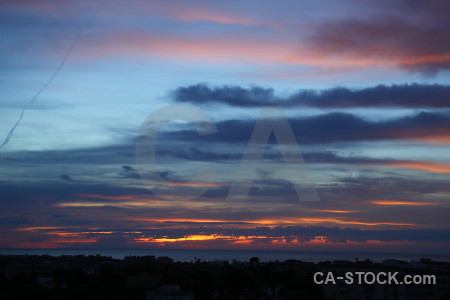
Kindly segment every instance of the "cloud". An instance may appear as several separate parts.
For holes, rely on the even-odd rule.
[[[288,45],[252,36],[245,37],[239,37],[239,33],[221,36],[218,40],[214,34],[202,33],[196,36],[189,36],[193,33],[187,32],[180,34],[163,33],[155,31],[151,31],[145,28],[126,28],[124,29],[104,32],[100,35],[84,38],[84,48],[77,50],[78,58],[82,61],[107,57],[120,58],[127,58],[131,56],[152,59],[180,62],[199,62],[219,65],[225,62],[230,62],[255,64],[263,62],[282,63],[286,61],[286,54],[292,51]]]
[[[45,185],[38,181],[32,182],[21,182],[10,184],[3,184],[0,193],[2,206],[5,210],[10,208],[15,209],[34,210],[41,206],[52,206],[63,201],[78,200],[82,199],[88,201],[94,201],[97,199],[111,201],[109,202],[137,199],[146,199],[154,197],[148,189],[137,187],[128,187],[118,186],[111,184],[91,182],[78,182],[68,181],[71,183],[64,183],[68,180],[64,180],[64,182],[58,181],[50,182],[46,181]],[[87,197],[90,195],[94,197]]]
[[[255,86],[247,89],[237,86],[225,86],[218,88],[210,88],[206,83],[201,83],[197,84],[184,87],[180,87],[172,92],[172,98],[178,102],[184,102],[196,104],[221,103],[240,107],[249,107],[269,105],[273,105],[277,100],[274,94],[274,90],[269,88],[264,88]]]
[[[61,179],[69,182],[74,182],[74,181],[71,177],[70,175],[64,174],[60,176]]]
[[[137,170],[134,168],[128,165],[123,165],[120,174],[121,175],[125,178],[136,179],[140,179],[140,176]]]
[[[336,19],[333,13],[324,12],[321,4],[285,3],[285,10],[275,9],[271,3],[262,3],[256,8],[250,3],[214,3],[203,1],[186,4],[182,2],[158,3],[139,1],[131,3],[123,1],[114,1],[114,5],[106,5],[106,1],[78,1],[74,4],[56,1],[6,1],[3,6],[8,14],[14,16],[13,20],[21,18],[21,29],[27,22],[37,28],[54,24],[47,20],[52,17],[58,21],[70,22],[75,28],[102,24],[102,29],[96,33],[92,31],[83,41],[83,48],[76,52],[82,59],[124,56],[154,56],[175,61],[197,61],[211,63],[229,62],[268,63],[315,66],[325,71],[334,70],[351,70],[368,67],[399,67],[406,70],[423,74],[433,74],[450,68],[450,55],[448,43],[442,42],[449,39],[448,2],[434,0],[432,4],[415,1],[377,1],[377,4],[359,3],[332,4],[334,13],[338,13],[342,18]],[[353,11],[355,7],[365,18],[355,18]]]
[[[204,245],[217,246],[222,248],[242,244],[247,244],[259,247],[265,244],[278,244],[282,246],[297,245],[301,246],[311,242],[321,243],[324,248],[333,248],[335,243],[346,243],[350,244],[354,242],[365,243],[409,242],[416,243],[432,242],[449,243],[449,231],[445,229],[411,229],[385,230],[311,226],[281,226],[267,227],[263,226],[243,229],[208,227],[193,227],[177,228],[169,230],[163,229],[139,229],[131,231],[117,229],[105,231],[93,230],[81,230],[74,228],[36,228],[30,231],[35,233],[35,242],[61,247],[93,247],[106,246],[110,248],[133,248],[147,245],[151,247],[170,247],[171,244],[184,247],[193,248]],[[28,237],[28,241],[34,241]]]
[[[120,245],[122,232],[142,232],[129,239],[123,240],[125,247],[137,246],[137,241],[165,238],[194,243],[189,247],[196,247],[196,241],[183,239],[190,235],[205,236],[218,235],[216,240],[227,247],[237,241],[258,246],[264,239],[250,237],[264,236],[269,243],[280,239],[317,242],[316,236],[325,236],[328,242],[368,241],[374,239],[384,241],[412,240],[414,234],[404,230],[405,226],[423,228],[427,226],[445,228],[448,224],[444,202],[427,195],[443,189],[446,185],[445,180],[437,181],[419,175],[414,182],[411,177],[404,178],[391,176],[378,177],[372,172],[369,177],[357,176],[336,178],[319,190],[322,200],[314,206],[300,205],[284,200],[294,198],[287,194],[288,183],[280,180],[261,179],[256,181],[257,189],[251,192],[251,201],[244,203],[227,203],[223,201],[228,191],[222,186],[219,193],[214,189],[206,194],[204,199],[188,201],[182,197],[163,201],[156,199],[148,189],[90,182],[65,184],[60,181],[43,185],[39,182],[24,184],[3,184],[0,195],[3,210],[26,216],[32,215],[33,219],[24,224],[25,219],[7,219],[4,223],[13,223],[4,227],[12,230],[16,228],[29,228],[20,232],[26,242],[37,236],[44,237],[39,243],[62,247],[82,247],[88,244],[94,247],[111,242],[116,238]],[[385,227],[395,227],[396,234],[382,233]],[[333,159],[332,154],[328,153],[315,159]],[[415,242],[428,236],[420,230]],[[393,199],[387,204],[375,204],[380,199]],[[143,246],[161,246],[150,242],[138,243]],[[133,171],[133,167],[126,165],[119,169]],[[415,203],[433,203],[437,205],[411,205]],[[354,227],[369,228],[376,231],[358,230]],[[309,231],[298,225],[309,226]],[[342,226],[337,230],[329,226]],[[113,232],[117,235],[110,235],[104,232]],[[344,159],[335,154],[337,160]],[[248,238],[229,238],[243,236]]]
[[[4,228],[5,227],[14,227],[18,225],[30,224],[31,222],[30,218],[28,217],[17,215],[12,215],[14,216],[10,216],[0,217],[0,227]]]
[[[412,161],[393,161],[389,162],[384,162],[384,164],[397,167],[415,170],[421,170],[436,173],[450,173],[450,164],[446,163],[431,163]]]
[[[375,63],[396,65],[410,72],[418,72],[425,75],[433,75],[440,71],[450,70],[450,44],[443,41],[450,40],[450,22],[448,16],[450,12],[450,2],[440,0],[429,3],[413,0],[415,1],[403,1],[389,2],[381,1],[375,7],[381,10],[376,14],[365,15],[364,18],[349,18],[318,24],[309,36],[310,49],[324,56],[345,59],[363,60],[371,64]]]
[[[366,172],[362,172],[358,175],[354,176],[342,176],[336,179],[337,183],[332,183],[328,185],[326,199],[334,199],[339,203],[364,203],[372,204],[372,201],[384,201],[382,199],[390,199],[390,201],[426,202],[433,203],[442,198],[437,197],[440,194],[445,198],[445,187],[448,181],[448,177],[440,176],[433,178],[420,175],[415,176],[409,173],[407,175],[395,174],[391,172],[383,174],[374,175],[372,170]],[[444,199],[440,204],[447,205]],[[403,213],[398,216],[409,217]],[[326,196],[322,194],[322,199]]]
[[[373,200],[369,202],[378,205],[390,205],[409,206],[420,206],[437,205],[437,203],[423,202],[402,201],[385,200]]]
[[[125,164],[131,164],[134,162],[135,150],[135,146],[134,141],[128,140],[116,144],[85,148],[58,150],[32,151],[20,151],[10,152],[1,156],[2,164],[5,165],[9,163],[14,165],[21,164],[25,165],[34,164],[53,164],[57,165],[70,164],[94,164],[98,165],[111,164],[116,164],[120,166]],[[133,171],[122,168],[121,172],[129,173]]]
[[[450,116],[446,114],[430,112],[421,112],[413,115],[385,121],[368,121],[352,114],[344,113],[330,113],[309,117],[291,118],[289,122],[299,144],[318,144],[344,142],[373,141],[380,141],[384,140],[395,141],[407,140],[434,143],[448,143],[450,139]],[[201,138],[203,142],[241,143],[246,144],[250,138],[255,122],[251,120],[228,120],[217,123],[218,132]],[[198,138],[195,131],[184,130],[175,132],[169,132],[164,135],[165,140],[182,141],[196,141]]]
[[[186,22],[208,22],[226,25],[258,26],[262,26],[266,23],[253,17],[241,15],[237,13],[228,7],[221,5],[218,7],[213,7],[218,5],[216,4],[208,3],[210,7],[207,7],[208,5],[193,2],[188,3],[178,2],[175,6],[174,3],[160,3],[150,4],[151,6],[150,13],[161,13],[169,17]]]
[[[393,85],[380,85],[359,89],[352,89],[344,87],[339,87],[323,90],[301,90],[284,97],[276,97],[273,89],[256,86],[245,88],[238,86],[231,86],[211,87],[204,83],[176,88],[171,94],[172,98],[177,102],[190,103],[199,105],[206,104],[224,104],[237,107],[256,107],[269,106],[298,107],[305,106],[321,108],[395,107],[418,108],[450,108],[450,86],[446,85],[413,84]]]

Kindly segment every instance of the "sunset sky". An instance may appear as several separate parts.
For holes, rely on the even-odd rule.
[[[99,0],[94,1],[20,0],[0,0],[0,179],[0,248],[167,249],[260,249],[326,251],[402,252],[449,254],[450,243],[450,2],[442,0],[430,1],[369,0],[319,1],[218,1],[196,0],[189,1]],[[275,107],[284,115],[299,146],[281,144],[275,131],[270,137],[260,160],[245,164],[244,154],[263,107]],[[191,117],[191,121],[169,114],[170,123],[161,124],[156,143],[156,165],[145,165],[136,158],[136,142],[150,134],[145,123],[168,105],[182,105],[180,116]],[[239,186],[250,184],[250,193],[239,201],[227,200],[231,185]],[[306,180],[319,201],[308,201],[293,186]],[[195,126],[206,126],[199,114],[216,124],[206,135],[198,135]],[[283,154],[300,150],[303,162],[287,163]]]

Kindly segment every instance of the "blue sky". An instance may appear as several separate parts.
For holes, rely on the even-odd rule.
[[[450,80],[449,7],[447,1],[316,1],[312,2],[280,1],[107,1],[24,1],[1,1],[0,110],[0,137],[6,138],[26,105],[25,114],[0,152],[0,245],[6,248],[65,247],[124,248],[251,248],[383,251],[402,251],[406,246],[413,251],[446,253],[450,249],[448,211],[450,160]],[[226,202],[230,186],[237,181],[238,169],[260,112],[266,106],[275,106],[283,109],[306,163],[309,178],[322,201],[312,203],[299,202],[292,183],[304,180],[304,165],[285,164],[276,140],[271,138],[262,160],[248,174],[252,187],[245,202]],[[215,122],[217,133],[198,137],[193,125],[179,120],[166,125],[158,135],[156,153],[160,176],[147,166],[136,163],[136,140],[146,119],[157,110],[173,104],[189,105],[201,110]],[[214,170],[217,176],[207,182],[194,180],[202,167]],[[200,189],[208,189],[203,195],[193,199],[181,196]],[[157,190],[163,191],[171,197],[159,198]],[[32,101],[33,97],[50,80],[48,86]]]

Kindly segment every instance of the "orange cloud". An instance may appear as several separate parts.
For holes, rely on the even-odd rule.
[[[132,55],[157,56],[171,60],[190,61],[194,60],[215,63],[227,61],[240,61],[244,60],[257,61],[278,61],[283,60],[289,50],[284,46],[254,39],[240,40],[236,38],[225,38],[217,39],[210,37],[199,38],[175,37],[149,34],[144,32],[120,32],[113,35],[99,37],[85,42],[91,46],[90,49],[81,49],[78,53],[87,58],[91,58],[120,55]]]
[[[59,239],[51,240],[52,243],[60,244],[69,243],[93,243],[97,242],[97,239],[95,238],[81,238],[77,239]]]
[[[194,248],[201,247],[202,249],[206,248],[217,249],[215,248],[225,249],[242,249],[241,245],[246,249],[280,249],[279,247],[283,247],[282,249],[307,249],[311,247],[315,249],[324,249],[321,247],[336,247],[340,248],[345,247],[359,246],[366,247],[394,245],[402,246],[407,245],[414,245],[414,242],[404,241],[389,241],[371,240],[360,242],[348,240],[344,241],[335,241],[331,240],[326,236],[317,236],[312,239],[306,240],[299,238],[286,237],[282,236],[277,237],[255,236],[233,236],[211,235],[190,235],[178,238],[136,238],[133,243],[142,244],[148,244],[154,246],[159,246],[163,247],[176,245],[177,247]]]
[[[147,241],[156,242],[169,242],[188,241],[202,241],[216,239],[216,236],[212,235],[190,235],[180,238],[157,238],[147,239]],[[135,241],[142,241],[146,239],[144,239],[138,239]]]
[[[386,225],[395,226],[419,226],[418,224],[408,223],[383,222],[366,222],[355,220],[348,219],[330,218],[284,218],[279,220],[273,219],[275,220],[260,220],[256,223],[264,224],[293,225],[306,224],[329,223],[349,225],[355,225],[376,226]]]
[[[131,195],[113,196],[108,195],[90,194],[76,194],[75,196],[86,198],[104,199],[119,200],[133,200],[158,201],[154,199],[144,198],[143,198]]]
[[[49,232],[47,233],[48,235],[66,237],[76,237],[83,236],[87,234],[100,234],[105,235],[112,234],[115,232],[109,231],[91,231],[89,232]]]
[[[266,20],[258,19],[253,16],[252,12],[244,14],[243,10],[233,9],[228,5],[223,5],[220,3],[208,3],[208,5],[201,5],[191,2],[181,2],[177,3],[161,2],[146,2],[144,7],[139,7],[141,12],[143,8],[147,8],[146,12],[154,16],[170,18],[187,22],[212,22],[227,25],[262,26],[267,26],[273,28],[279,28],[279,25],[267,22]]]
[[[433,130],[426,128],[411,128],[407,130],[392,130],[388,132],[384,132],[383,134],[392,138],[399,139],[404,139],[416,142],[427,143],[435,145],[443,145],[450,144],[450,134],[447,129],[443,128],[433,128]]]
[[[50,239],[46,241],[40,242],[21,242],[15,245],[16,248],[30,248],[49,249],[62,248],[66,246],[63,244],[75,244],[92,243],[96,243],[98,239],[92,238],[74,238],[72,239]]]
[[[189,223],[215,223],[226,224],[228,223],[233,224],[237,223],[259,225],[301,225],[323,223],[329,223],[351,225],[379,226],[383,225],[400,226],[418,226],[418,224],[408,223],[380,222],[365,222],[351,219],[329,218],[290,218],[268,219],[244,220],[237,221],[227,220],[201,219],[173,218],[161,218],[133,219],[136,221],[160,222]]]
[[[100,202],[63,202],[65,203],[61,203],[55,204],[55,206],[60,207],[99,207],[114,206],[110,203],[102,202],[98,203]]]
[[[158,183],[161,185],[171,186],[186,187],[220,187],[224,186],[223,184],[207,183],[190,183],[172,182],[165,182],[163,183]]]
[[[236,16],[231,13],[218,12],[207,10],[196,8],[198,9],[193,9],[174,12],[172,13],[172,17],[175,17],[176,19],[190,22],[201,21],[214,22],[224,24],[233,24],[244,25],[248,26],[257,24],[256,22],[248,18]]]
[[[148,207],[152,207],[154,203],[150,203],[146,201],[142,202],[134,201],[129,201],[125,202],[67,202],[55,204],[54,206],[59,207],[112,207],[131,208]]]
[[[343,214],[347,213],[351,213],[360,212],[359,210],[314,210],[317,212],[323,212],[338,213]]]
[[[66,228],[67,227],[51,226],[35,226],[31,227],[27,227],[14,229],[17,231],[30,231],[47,230],[53,230]]]
[[[405,201],[385,200],[373,200],[375,201],[370,201],[370,203],[378,205],[392,205],[397,206],[395,205],[408,206],[423,206],[434,205],[438,205],[437,203],[427,202],[419,202]]]
[[[450,164],[446,163],[430,163],[426,162],[410,161],[387,161],[389,162],[384,162],[385,165],[393,166],[407,169],[416,170],[426,171],[434,173],[450,173]]]
[[[247,9],[245,15],[242,8],[210,2],[206,5],[200,5],[190,2],[169,3],[160,1],[136,3],[116,6],[118,14],[113,17],[126,19],[137,14],[141,17],[171,18],[187,22],[213,22],[226,25],[233,24],[248,26],[265,26],[273,28],[287,28],[286,32],[280,32],[274,40],[266,39],[255,40],[255,35],[240,36],[235,32],[234,38],[220,37],[207,37],[203,39],[193,38],[189,41],[185,38],[177,37],[159,37],[152,34],[142,34],[138,38],[134,32],[124,33],[106,40],[94,36],[90,42],[99,41],[87,54],[93,57],[121,54],[131,55],[136,53],[157,55],[177,60],[190,61],[194,59],[217,62],[241,59],[263,63],[272,62],[309,65],[323,67],[333,67],[343,69],[350,67],[387,67],[398,66],[411,69],[425,65],[442,65],[443,69],[450,60],[449,48],[440,40],[446,40],[445,30],[434,32],[440,38],[432,38],[428,27],[420,26],[420,22],[408,25],[399,19],[380,22],[374,22],[349,20],[332,23],[309,23],[311,27],[300,30],[289,21],[285,22],[278,20],[279,24],[267,23],[268,16],[254,17],[259,14]],[[19,3],[31,10],[52,13],[63,17],[73,11],[65,6],[26,0]],[[90,2],[86,2],[84,11],[94,10]],[[279,40],[282,35],[286,36],[285,40]],[[373,39],[380,42],[373,44]],[[113,12],[108,7],[107,12]]]
[[[260,63],[266,64],[271,63],[318,66],[324,68],[336,70],[345,70],[349,68],[388,65],[396,63],[381,59],[366,57],[333,57],[328,54],[305,48],[299,48],[298,44],[288,40],[281,40],[275,37],[262,39],[252,36],[224,36],[219,39],[210,36],[194,37],[159,35],[142,31],[126,32],[122,31],[85,39],[85,47],[76,51],[81,59],[102,58],[109,56],[153,56],[170,60],[191,62],[196,61],[211,63],[233,62]]]
[[[412,138],[412,140],[430,143],[436,145],[446,145],[450,144],[450,134],[446,133],[442,134],[437,134],[439,133],[435,134],[431,134],[428,136],[423,136],[416,138]]]
[[[46,242],[23,242],[19,243],[14,247],[19,248],[23,248],[28,249],[26,248],[33,249],[50,249],[61,248],[65,246],[63,245],[48,241],[44,241]]]
[[[75,196],[79,197],[92,199],[113,200],[130,200],[128,201],[120,201],[116,202],[112,201],[110,202],[98,201],[88,202],[84,201],[80,201],[64,202],[55,204],[54,206],[61,207],[120,207],[125,208],[140,207],[144,207],[153,206],[153,204],[160,201],[152,198],[143,198],[138,196],[130,195],[112,196],[108,195],[90,194],[76,194]]]
[[[424,63],[445,63],[449,61],[450,61],[450,53],[445,53],[441,54],[428,54],[430,55],[425,54],[418,56],[407,58],[401,60],[400,63],[407,66]]]
[[[210,219],[188,218],[137,218],[139,219],[134,219],[132,220],[139,221],[151,222],[164,223],[222,223],[237,223],[235,222],[249,223],[246,221],[236,221],[220,219]]]
[[[160,238],[138,238],[134,240],[135,242],[146,243],[170,243],[188,241],[198,241],[219,240],[223,240],[228,241],[232,244],[246,244],[250,243],[255,240],[260,239],[266,239],[272,237],[260,236],[235,236],[213,235],[188,235],[183,237],[177,238],[170,238],[166,237]]]

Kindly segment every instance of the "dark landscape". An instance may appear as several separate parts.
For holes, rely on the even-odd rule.
[[[1,299],[184,299],[338,299],[450,299],[449,287],[450,281],[450,263],[433,261],[424,258],[419,261],[405,261],[394,259],[388,259],[379,264],[369,260],[359,261],[349,261],[339,260],[314,263],[295,260],[260,262],[258,257],[254,257],[247,261],[208,261],[177,262],[168,257],[142,256],[127,256],[123,260],[99,255],[65,255],[56,257],[47,255],[1,255],[0,260],[0,276]],[[402,274],[435,274],[437,279],[436,285],[423,285],[335,284],[319,285],[314,283],[312,275],[316,272],[332,272],[338,275],[343,273],[356,271],[373,272],[398,272]]]

